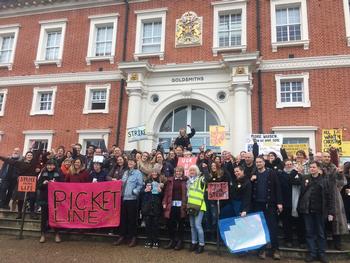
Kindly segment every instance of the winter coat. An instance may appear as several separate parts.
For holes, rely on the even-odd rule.
[[[279,181],[281,186],[283,202],[283,206],[286,208],[292,208],[293,190],[293,185],[300,185],[301,177],[296,170],[295,171],[294,169],[289,172],[284,171],[280,173],[279,174]]]
[[[164,197],[162,202],[164,209],[164,217],[167,219],[171,218],[170,217],[173,199],[173,186],[175,178],[174,176],[167,178],[167,180],[164,187]],[[186,184],[187,178],[184,176],[177,180],[181,180],[181,185],[182,189],[181,196],[182,201],[181,206],[181,218],[185,218],[187,214],[186,212],[187,198],[187,189]]]
[[[78,174],[74,174],[68,173],[68,174],[65,178],[65,182],[76,183],[84,183],[91,182],[88,171],[86,170],[81,170]]]
[[[48,184],[43,184],[45,180],[49,181],[51,181],[53,180],[56,182],[62,182],[64,181],[64,177],[58,172],[56,171],[48,172],[45,168],[44,170],[40,175],[38,181],[39,199],[39,203],[43,205],[48,203]]]
[[[266,168],[268,168],[272,170],[278,171],[282,171],[284,167],[284,165],[283,161],[279,158],[277,157],[271,164],[271,162],[267,160],[266,162],[265,160],[265,164]]]
[[[175,160],[166,160],[163,165],[163,173],[165,177],[169,177],[174,176],[174,170],[176,165]]]
[[[240,212],[249,212],[251,207],[252,186],[250,180],[247,176],[243,176],[242,178],[237,179],[233,181],[231,186],[230,187],[231,191],[230,192],[230,199],[233,200],[240,201],[241,203],[241,207]]]
[[[345,185],[347,185],[347,181],[343,173],[337,173],[336,175],[334,202],[335,200],[335,217],[332,223],[332,231],[333,235],[342,235],[347,234],[349,233],[347,225],[347,221],[346,214],[344,206],[344,203],[340,192]]]
[[[152,184],[153,182],[160,183],[159,181],[148,180],[145,182],[145,186],[143,189],[141,193],[141,211],[143,216],[154,216],[159,217],[162,213],[162,203],[163,193],[161,192],[156,194],[152,193],[153,188],[150,192],[145,192],[146,187],[148,183]]]
[[[102,182],[107,181],[107,172],[105,170],[101,170],[98,174],[95,170],[92,170],[90,173],[90,181],[93,181],[93,179],[97,179],[97,182]]]
[[[112,181],[112,179],[114,179],[121,180],[124,173],[127,169],[127,167],[115,165],[110,171],[107,176],[107,181]]]
[[[142,189],[144,184],[143,183],[143,178],[142,174],[139,170],[135,169],[131,169],[133,170],[128,170],[124,172],[124,174],[122,178],[123,183],[122,190],[122,199],[125,200],[137,200]]]
[[[176,146],[181,146],[186,149],[192,151],[190,150],[193,150],[188,148],[191,143],[190,140],[195,134],[196,132],[194,128],[191,128],[191,133],[187,134],[187,137],[183,137],[181,136],[177,137],[174,143],[174,148],[178,147]]]

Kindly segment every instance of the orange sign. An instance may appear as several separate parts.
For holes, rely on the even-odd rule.
[[[36,187],[37,177],[33,176],[20,176],[18,179],[18,192],[34,192],[36,191]]]
[[[208,183],[208,200],[225,200],[229,199],[228,183],[226,182],[220,182],[218,183]]]
[[[225,127],[223,126],[209,126],[210,136],[210,146],[224,146],[225,142]]]

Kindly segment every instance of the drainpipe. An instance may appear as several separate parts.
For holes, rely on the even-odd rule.
[[[116,145],[120,147],[119,142],[120,144],[121,126],[122,109],[124,93],[125,85],[125,79],[121,79],[120,84],[120,93],[118,101],[118,106],[119,104],[118,111],[117,121],[116,140]],[[124,0],[125,6],[125,15],[124,26],[123,47],[122,58],[122,62],[126,62],[127,42],[128,27],[129,19],[129,4],[128,0]]]
[[[262,83],[262,78],[261,71],[259,68],[257,72],[258,82],[258,125],[259,133],[262,134],[263,132],[263,116],[262,97],[262,88],[263,90]],[[256,20],[257,28],[256,26],[257,42],[257,49],[260,53],[259,54],[260,57],[262,57],[261,46],[261,32],[260,21],[261,23],[260,16],[260,0],[256,0]]]

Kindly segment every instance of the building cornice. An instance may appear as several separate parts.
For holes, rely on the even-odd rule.
[[[259,69],[266,72],[273,71],[299,70],[329,68],[350,67],[350,55],[337,55],[333,56],[328,56],[308,57],[288,59],[263,60],[262,60],[260,64]]]
[[[87,82],[92,83],[92,82],[111,81],[120,81],[123,77],[120,71],[104,71],[102,72],[86,72],[70,73],[52,74],[40,75],[18,76],[4,77],[0,78],[0,87],[20,86],[27,85],[49,85],[69,83],[83,83]]]

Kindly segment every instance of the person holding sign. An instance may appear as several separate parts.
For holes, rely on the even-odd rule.
[[[190,140],[195,134],[196,133],[195,129],[190,126],[192,125],[186,125],[191,129],[191,133],[187,135],[186,128],[181,128],[179,131],[179,135],[176,139],[174,143],[174,150],[175,148],[176,150],[177,146],[182,146],[185,150],[192,151],[192,148]]]
[[[93,169],[90,173],[90,180],[93,182],[102,182],[107,181],[107,172],[103,169],[102,168],[103,162],[102,164],[101,160],[94,160],[93,167]]]
[[[130,238],[129,247],[133,247],[136,246],[137,217],[138,208],[137,201],[141,190],[143,186],[143,176],[141,172],[136,169],[136,159],[132,157],[128,157],[128,170],[124,174],[122,178],[123,183],[122,192],[121,218],[120,231],[120,236],[114,244],[118,246],[122,244],[127,236]]]
[[[47,160],[46,166],[42,172],[39,177],[38,184],[38,188],[40,192],[38,203],[41,207],[41,232],[40,243],[44,243],[46,240],[45,236],[48,230],[49,209],[48,208],[48,182],[63,182],[64,178],[60,175],[57,169],[57,162],[53,159]],[[57,230],[58,229],[54,229],[55,233],[55,242],[57,243],[61,242],[61,239]]]
[[[206,182],[205,178],[201,174],[199,168],[195,165],[189,166],[189,179],[187,182],[187,187],[188,191],[187,194],[188,198],[187,203],[187,212],[189,216],[191,231],[192,242],[191,244],[190,251],[196,251],[197,254],[203,253],[205,244],[204,239],[204,233],[202,225],[202,221],[204,214],[206,210],[206,205],[204,199],[204,193],[206,186]],[[206,167],[206,163],[202,165]]]
[[[169,234],[170,241],[167,246],[163,248],[168,249],[174,248],[176,250],[180,250],[183,248],[184,230],[184,223],[186,216],[187,194],[186,183],[187,179],[184,175],[184,168],[180,166],[175,168],[175,175],[167,178],[165,185],[164,192],[164,197],[162,202],[164,211],[164,217],[167,221],[167,226]]]

